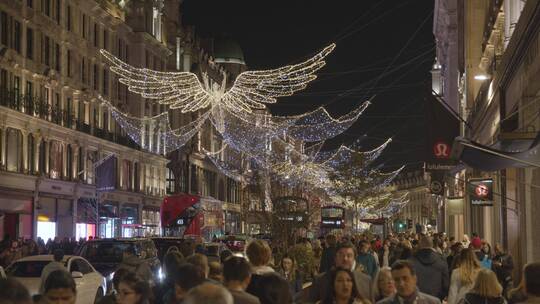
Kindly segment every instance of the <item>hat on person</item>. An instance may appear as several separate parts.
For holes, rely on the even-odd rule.
[[[474,237],[471,242],[472,247],[475,249],[480,249],[482,246],[482,242],[480,238],[478,237]]]

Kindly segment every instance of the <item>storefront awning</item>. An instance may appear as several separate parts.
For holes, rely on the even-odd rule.
[[[501,141],[491,146],[486,146],[458,136],[454,141],[452,155],[468,166],[483,171],[496,171],[508,168],[540,167],[540,135],[534,139],[522,140],[509,140]]]

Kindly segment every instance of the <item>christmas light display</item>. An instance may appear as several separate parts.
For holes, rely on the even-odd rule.
[[[171,109],[181,109],[182,113],[197,111],[212,106],[224,106],[229,108],[233,111],[239,111],[252,112],[252,109],[265,109],[265,104],[276,103],[276,97],[289,96],[296,91],[304,89],[308,83],[317,77],[313,74],[325,65],[324,58],[335,48],[335,44],[331,44],[311,58],[301,63],[270,70],[254,71],[246,71],[237,76],[232,87],[226,92],[226,77],[224,73],[222,84],[218,85],[210,82],[207,75],[203,73],[203,80],[202,84],[194,73],[188,72],[164,72],[156,71],[145,68],[137,68],[125,63],[107,51],[101,49],[101,53],[111,64],[110,70],[120,76],[119,81],[127,86],[130,91],[139,94],[143,97],[155,100],[157,103],[169,105]]]
[[[123,62],[105,50],[100,51],[111,65],[110,69],[121,77],[119,81],[127,86],[130,91],[159,104],[167,105],[169,109],[179,109],[182,113],[197,112],[197,117],[191,122],[173,130],[170,125],[169,111],[150,117],[138,118],[123,112],[101,97],[101,101],[111,112],[116,121],[129,136],[144,149],[152,152],[165,154],[183,146],[195,135],[210,124],[221,138],[222,146],[215,151],[202,150],[206,157],[225,175],[244,184],[255,183],[251,169],[264,173],[261,181],[265,187],[266,207],[271,206],[270,189],[272,180],[291,186],[301,186],[322,191],[337,202],[351,203],[345,192],[353,192],[366,199],[362,206],[365,210],[386,210],[392,206],[402,206],[398,203],[382,205],[372,204],[368,198],[381,197],[381,193],[403,168],[387,173],[371,166],[391,141],[391,138],[372,150],[362,151],[359,141],[348,146],[342,145],[336,150],[322,151],[325,141],[342,133],[353,125],[370,104],[368,100],[340,118],[333,118],[324,107],[303,114],[291,116],[274,116],[265,111],[265,104],[276,103],[277,97],[288,96],[306,87],[308,83],[317,77],[313,74],[325,65],[324,58],[335,48],[333,43],[311,58],[301,63],[264,71],[247,71],[240,74],[228,90],[225,73],[220,85],[213,83],[204,72],[201,83],[195,74],[188,72],[161,72],[143,68],[137,68]],[[354,167],[349,176],[342,172],[342,167]],[[361,163],[352,164],[358,159],[362,159]]]

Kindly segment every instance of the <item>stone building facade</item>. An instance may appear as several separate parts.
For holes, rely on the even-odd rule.
[[[0,234],[27,238],[82,237],[97,235],[103,237],[124,237],[160,234],[159,206],[167,192],[190,192],[226,201],[224,216],[239,218],[231,212],[239,212],[241,184],[222,175],[199,153],[201,145],[211,152],[221,144],[209,125],[190,144],[197,148],[186,161],[190,162],[186,188],[173,187],[176,181],[168,159],[163,155],[163,145],[154,136],[166,126],[147,126],[142,133],[142,148],[133,142],[114,120],[110,112],[97,100],[99,94],[124,111],[138,117],[149,117],[165,111],[165,107],[151,102],[129,92],[110,70],[98,50],[105,49],[132,65],[157,70],[208,72],[215,81],[224,70],[214,62],[209,51],[204,50],[204,41],[196,37],[193,29],[181,27],[180,1],[159,1],[8,0],[0,2]],[[115,159],[109,172],[115,175],[114,191],[96,191],[96,166],[106,161],[112,154]],[[178,126],[189,122],[194,117],[173,112],[171,123]]]
[[[434,33],[437,39],[437,47],[460,58],[459,65],[454,66],[441,62],[443,68],[458,70],[459,85],[452,94],[459,94],[459,111],[469,126],[462,124],[461,136],[483,145],[522,151],[534,146],[540,126],[539,111],[539,78],[540,56],[538,52],[540,40],[540,1],[530,0],[481,0],[477,1],[437,0],[440,6],[455,6],[456,29],[444,28],[442,21],[452,17],[448,11],[439,11],[436,16]],[[521,267],[526,263],[540,259],[540,240],[537,232],[540,228],[534,219],[538,217],[538,190],[540,183],[537,167],[516,162],[496,171],[484,171],[468,167],[456,168],[447,182],[449,190],[446,194],[447,204],[449,199],[456,203],[455,198],[462,198],[460,209],[462,227],[454,231],[463,231],[468,234],[476,233],[491,244],[500,243],[513,255],[516,263],[514,278],[518,282]],[[467,185],[470,178],[493,178],[493,206],[472,206],[467,196]],[[448,46],[457,42],[461,47],[454,50]],[[517,148],[517,142],[524,143],[525,147]],[[456,235],[456,239],[461,239],[462,235]]]

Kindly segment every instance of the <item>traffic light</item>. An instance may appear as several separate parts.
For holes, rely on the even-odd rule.
[[[412,219],[407,219],[407,229],[412,229],[413,227],[413,223]]]

